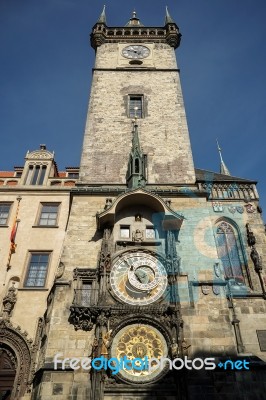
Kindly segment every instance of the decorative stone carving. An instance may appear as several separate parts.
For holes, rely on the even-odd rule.
[[[180,312],[178,308],[165,305],[155,305],[138,307],[140,306],[131,306],[126,304],[124,305],[114,306],[110,308],[106,308],[106,306],[98,306],[84,307],[70,306],[70,313],[69,322],[73,324],[76,330],[91,331],[96,323],[99,327],[103,327],[113,329],[119,326],[125,319],[130,320],[138,319],[140,322],[145,321],[152,316],[152,320],[155,321],[169,331],[169,336],[173,329],[177,334],[182,321],[180,316]]]
[[[236,209],[238,213],[242,214],[244,211],[244,207],[242,206],[236,206]]]
[[[96,273],[97,273],[96,269],[91,269],[75,268],[73,272],[73,279],[75,280],[79,279],[86,280],[91,280],[96,278]]]
[[[221,202],[212,202],[213,210],[216,212],[222,212],[223,210],[223,206]]]
[[[139,213],[135,215],[135,221],[137,222],[141,222],[142,221],[142,217],[140,213]]]
[[[201,288],[202,292],[204,295],[208,295],[210,292],[210,286],[206,285],[202,285]]]
[[[256,246],[253,246],[250,255],[252,260],[255,268],[255,270],[257,273],[262,271],[262,262],[261,257],[257,251],[255,247]]]
[[[247,233],[247,237],[248,245],[251,247],[255,245],[256,241],[255,235],[254,234],[250,228],[250,226],[247,222],[246,227]]]
[[[44,160],[42,159],[49,160],[53,160],[54,156],[54,153],[52,153],[46,150],[35,150],[37,151],[29,152],[27,153],[26,158],[27,159],[35,159]]]
[[[171,347],[171,354],[173,359],[177,357],[178,355],[178,345],[175,338],[173,338],[173,341]]]
[[[65,268],[65,266],[63,262],[60,262],[58,266],[55,278],[56,280],[61,278],[63,276]]]
[[[219,295],[220,293],[220,286],[213,284],[213,292],[215,295]]]
[[[221,274],[220,265],[219,267],[219,262],[215,262],[214,267],[214,272],[216,277],[219,278]]]
[[[171,206],[171,201],[172,203],[171,199],[166,199],[164,200],[165,202],[165,204],[168,205],[166,206],[170,208]]]
[[[105,210],[111,207],[112,206],[112,202],[113,202],[112,198],[106,198],[106,202],[104,208]]]
[[[109,330],[103,335],[101,339],[102,343],[101,348],[101,355],[108,356],[108,350],[110,346],[111,342],[110,337],[111,339],[111,336],[112,330]]]
[[[94,324],[96,323],[97,313],[92,313],[90,309],[88,308],[72,306],[70,308],[70,313],[69,322],[73,324],[75,328],[75,330],[79,330],[80,329],[85,331],[89,331],[93,329]]]
[[[168,230],[166,234],[166,268],[168,276],[168,280],[170,287],[169,297],[170,304],[177,304],[179,301],[177,286],[176,281],[177,283],[177,277],[180,273],[181,259],[178,255],[176,249],[176,240],[175,231]]]
[[[140,242],[144,240],[144,236],[143,231],[139,230],[141,229],[135,229],[137,230],[133,232],[132,237],[132,241],[136,242]]]
[[[97,338],[94,338],[94,341],[92,345],[91,357],[93,358],[97,358],[99,354],[98,355],[98,350],[99,346]]]
[[[12,315],[12,311],[17,300],[16,288],[14,287],[15,282],[13,282],[11,287],[9,288],[7,293],[5,297],[3,299],[3,310],[4,316],[9,317]]]
[[[184,356],[188,356],[188,350],[191,346],[192,345],[188,345],[185,339],[183,339],[182,344],[182,352]]]
[[[228,209],[230,213],[234,214],[236,211],[236,206],[229,206]]]
[[[35,368],[34,362],[35,350],[32,340],[27,338],[28,335],[27,332],[22,332],[20,327],[14,327],[10,321],[6,320],[0,320],[0,348],[4,348],[11,352],[15,357],[14,363],[16,363],[18,369],[16,374],[13,391],[12,392],[12,398],[17,399],[22,398],[26,391],[29,392],[31,391],[31,385],[33,380],[33,376]]]
[[[245,205],[247,213],[254,213],[255,212],[255,208],[252,204],[248,203],[250,204]]]

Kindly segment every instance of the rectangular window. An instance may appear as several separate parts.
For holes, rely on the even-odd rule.
[[[151,226],[147,226],[146,229],[146,239],[154,239],[155,237],[155,231],[154,227]]]
[[[129,98],[129,110],[128,114],[130,118],[134,118],[135,116],[138,118],[143,118],[143,96],[141,95],[130,95]]]
[[[123,238],[127,239],[130,238],[130,227],[128,226],[121,226],[120,229],[120,237]]]
[[[25,183],[29,185],[42,185],[44,181],[44,178],[46,173],[46,169],[47,169],[46,165],[35,165],[37,166],[30,165],[28,171]]]
[[[46,203],[42,204],[42,207],[38,225],[43,226],[56,226],[57,224],[57,220],[59,204],[55,203]]]
[[[80,305],[83,306],[87,306],[91,305],[92,295],[92,283],[88,282],[83,282],[81,292],[80,301]]]
[[[11,204],[5,203],[0,203],[0,225],[7,225],[8,218],[10,210]]]
[[[78,179],[79,177],[79,173],[69,172],[68,174],[68,178]]]
[[[25,287],[44,287],[46,279],[47,273],[50,254],[51,253],[39,253],[35,252],[37,253],[31,253],[28,267],[27,276],[25,282]]]

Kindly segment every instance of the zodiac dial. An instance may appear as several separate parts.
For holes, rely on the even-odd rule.
[[[122,359],[126,356],[128,360],[133,360],[137,358],[132,365],[132,368],[125,368],[120,370],[119,372],[122,377],[134,382],[147,382],[154,379],[158,375],[160,374],[161,370],[157,364],[151,361],[150,369],[140,367],[146,365],[144,364],[145,358],[149,360],[154,358],[159,359],[162,357],[167,357],[167,345],[164,337],[157,329],[152,326],[144,324],[131,324],[122,329],[115,337],[111,349],[111,357],[115,357],[118,359]]]
[[[133,305],[147,305],[153,303],[161,297],[165,291],[167,286],[167,275],[163,264],[153,256],[149,254],[141,252],[135,252],[137,253],[127,254],[118,259],[113,265],[110,276],[110,282],[113,292],[119,299],[125,303]]]

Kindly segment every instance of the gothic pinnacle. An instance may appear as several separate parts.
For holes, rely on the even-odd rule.
[[[106,15],[105,11],[106,7],[104,4],[103,10],[97,22],[99,23],[103,23],[106,24]]]
[[[220,158],[220,163],[221,161],[220,168],[220,173],[225,175],[229,175],[229,176],[231,175],[229,170],[225,164],[222,157],[222,150],[219,145],[218,140],[219,139],[216,139],[217,143],[217,147],[219,152]]]
[[[166,12],[165,21],[165,25],[169,24],[170,23],[175,23],[171,16],[170,15],[169,10],[168,12],[168,8],[166,5]]]

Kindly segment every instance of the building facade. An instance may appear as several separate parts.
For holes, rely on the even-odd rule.
[[[261,399],[264,388],[266,306],[265,278],[262,261],[265,256],[265,234],[255,181],[232,177],[221,158],[220,174],[194,168],[175,50],[180,45],[181,33],[167,10],[164,27],[144,27],[135,13],[124,27],[107,27],[104,10],[92,30],[91,43],[96,55],[80,168],[70,168],[60,175],[57,170],[53,155],[44,148],[27,155],[24,169],[20,178],[3,176],[1,190],[1,215],[3,242],[3,279],[1,330],[1,374],[9,379],[10,398],[37,399],[154,400],[248,398]],[[215,367],[208,370],[201,364],[209,357],[215,358]],[[116,361],[126,358],[130,364],[116,368]],[[86,363],[88,357],[98,359],[90,369]],[[195,363],[183,368],[182,362],[196,359]],[[160,368],[159,362],[162,358],[169,358]],[[152,359],[149,370],[143,364]],[[114,363],[105,364],[111,357]]]

